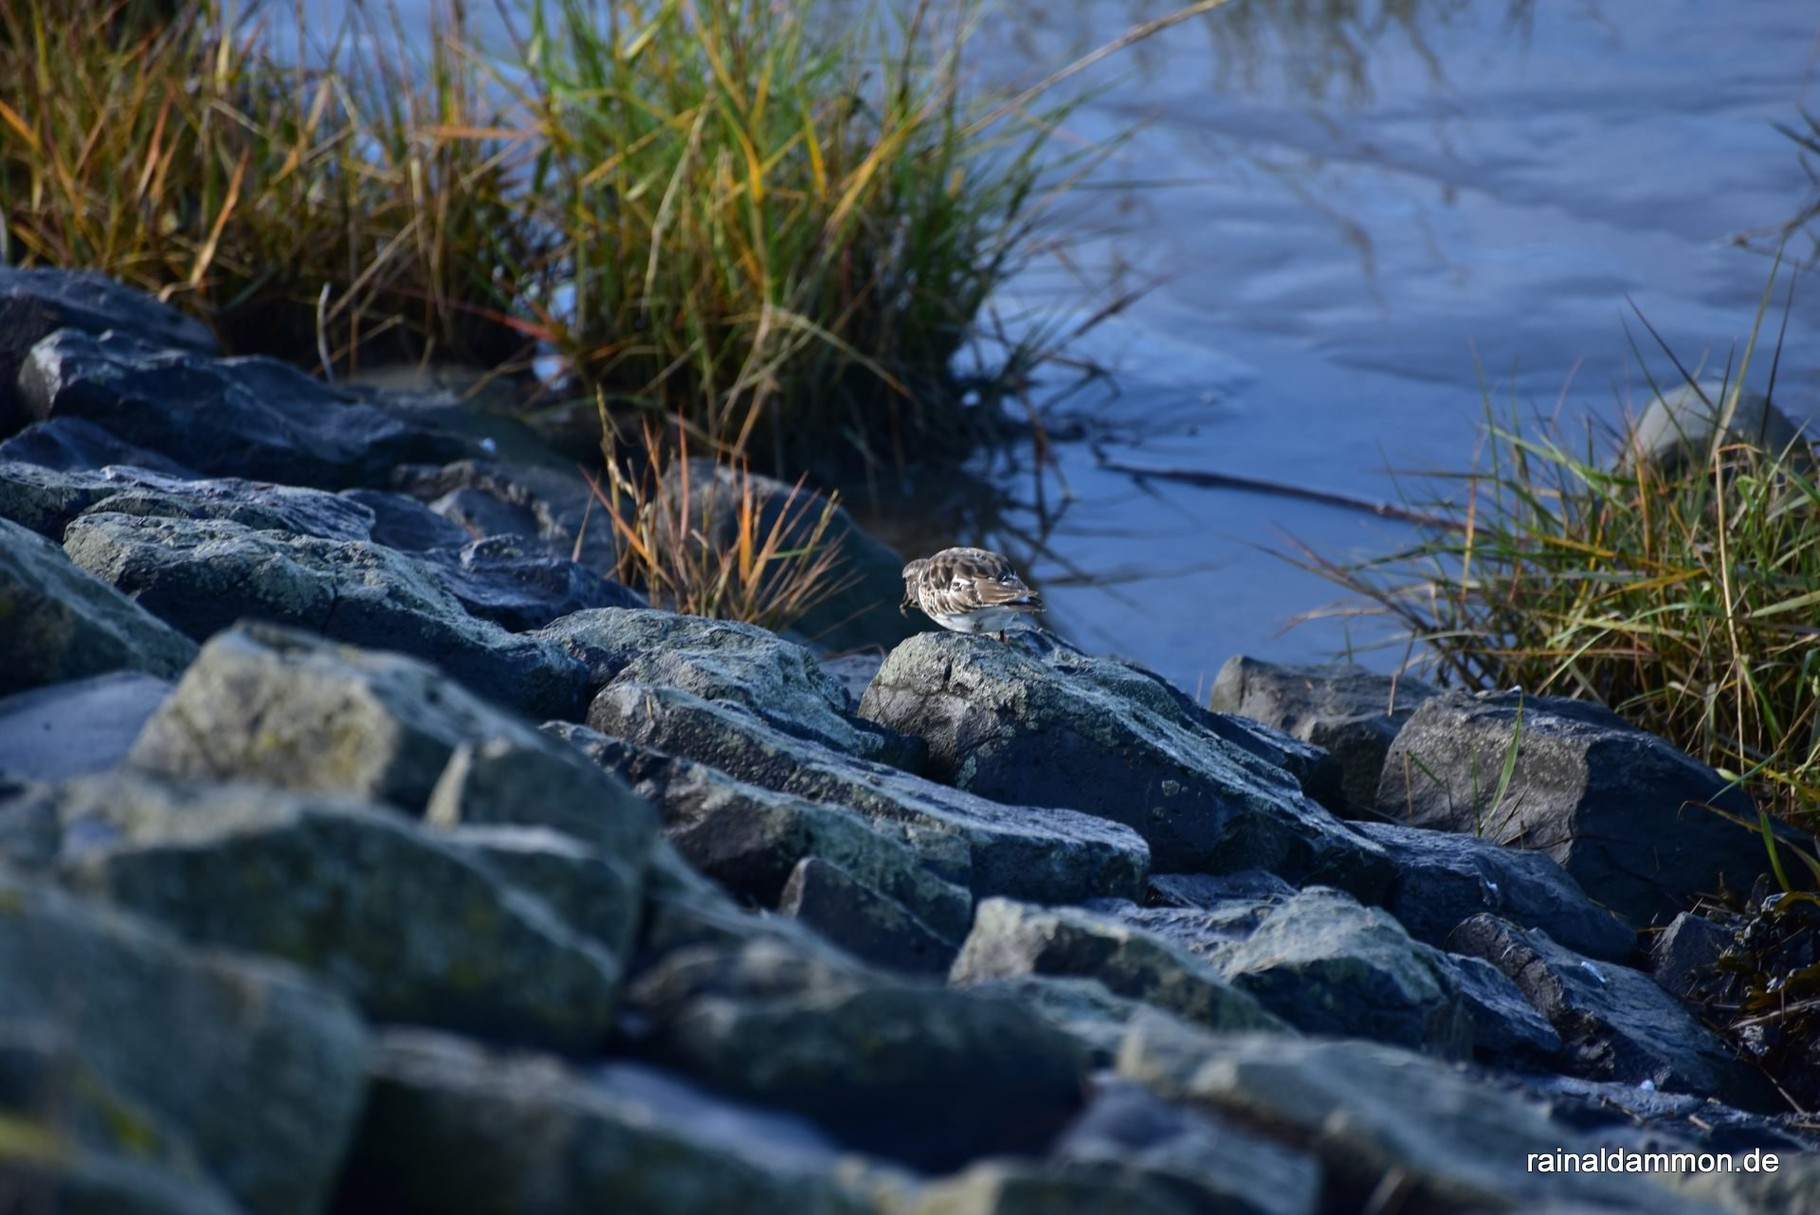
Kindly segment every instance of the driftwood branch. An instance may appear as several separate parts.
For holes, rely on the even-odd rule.
[[[1429,514],[1386,502],[1367,499],[1341,493],[1254,478],[1195,469],[1183,469],[1135,464],[1107,458],[1103,453],[1097,453],[1101,468],[1127,475],[1136,480],[1159,479],[1214,489],[1234,489],[1299,499],[1367,513],[1383,518],[1449,530],[1462,530],[1463,524],[1458,520]]]

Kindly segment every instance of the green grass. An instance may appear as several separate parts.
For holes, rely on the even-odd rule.
[[[1422,509],[1449,524],[1424,530],[1398,552],[1342,563],[1305,549],[1291,559],[1335,582],[1400,627],[1399,645],[1414,639],[1439,682],[1475,689],[1509,688],[1592,699],[1743,782],[1770,809],[1811,830],[1820,827],[1820,567],[1820,489],[1810,452],[1763,450],[1749,443],[1722,443],[1670,473],[1613,454],[1631,449],[1628,429],[1609,445],[1593,427],[1572,437],[1557,423],[1526,420],[1514,406],[1501,416],[1488,399],[1483,457],[1475,468],[1438,479]],[[1712,406],[1733,409],[1742,366]]]

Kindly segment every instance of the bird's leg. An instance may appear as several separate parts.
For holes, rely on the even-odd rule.
[[[1001,629],[997,634],[998,640],[1003,644],[1007,644],[1007,638],[1006,631]]]

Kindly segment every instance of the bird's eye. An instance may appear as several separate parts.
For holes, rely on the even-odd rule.
[[[961,590],[965,588],[967,584],[967,580],[963,577],[957,577],[953,580],[952,589],[957,590]]]
[[[999,575],[997,581],[1002,584],[1010,582],[1011,578],[1011,574],[1008,572],[1004,572]]]

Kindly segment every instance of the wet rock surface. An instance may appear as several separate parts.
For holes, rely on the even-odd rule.
[[[1749,883],[1763,857],[1754,837],[1682,805],[1714,793],[1711,772],[1587,705],[1527,699],[1509,786],[1475,802],[1519,732],[1512,698],[1428,697],[1346,669],[1279,669],[1235,659],[1214,713],[1149,672],[1043,639],[920,634],[896,613],[901,560],[853,529],[840,542],[862,571],[839,614],[781,636],[642,608],[609,581],[612,533],[582,476],[510,421],[382,387],[328,388],[266,360],[220,360],[165,309],[85,280],[33,279],[23,306],[0,271],[0,360],[18,355],[16,429],[0,456],[0,1176],[21,1201],[96,1213],[812,1212],[833,1215],[1348,1215],[1362,1211],[1805,1215],[1816,1192],[1816,1130],[1677,1000],[1712,974],[1731,928],[1687,917],[1638,948],[1696,892]],[[1782,1152],[1782,1172],[1680,1176],[1556,1171],[1562,1152]]]

